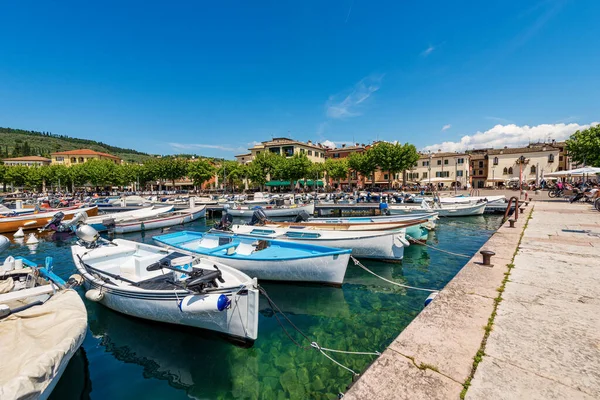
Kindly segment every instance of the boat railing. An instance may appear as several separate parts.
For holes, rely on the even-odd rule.
[[[478,189],[471,189],[470,193],[469,194],[470,197],[476,196],[480,196],[480,190]]]

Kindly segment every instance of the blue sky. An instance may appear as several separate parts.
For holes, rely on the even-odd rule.
[[[376,139],[414,143],[418,148],[459,150],[466,147],[512,144],[548,138],[563,139],[574,130],[599,120],[600,66],[600,0],[492,1],[375,1],[358,0],[328,1],[100,1],[24,1],[0,2],[0,126],[45,131],[98,140],[115,145],[161,154],[184,152],[231,158],[255,142],[283,135],[302,140],[366,143]]]

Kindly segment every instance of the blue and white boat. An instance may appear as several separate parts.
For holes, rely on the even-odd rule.
[[[241,236],[230,233],[206,233],[183,231],[154,237],[155,242],[160,245],[204,256],[209,259],[224,263],[253,277],[264,280],[323,283],[337,285],[341,285],[343,281],[351,252],[352,251],[310,244],[301,244],[288,241],[273,240],[266,238],[254,238]]]

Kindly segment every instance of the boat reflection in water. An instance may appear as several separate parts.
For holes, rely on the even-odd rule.
[[[90,399],[90,394],[92,390],[92,384],[90,378],[88,360],[84,349],[82,346],[73,356],[69,362],[61,378],[49,397],[50,400],[59,400],[82,399],[80,400]]]

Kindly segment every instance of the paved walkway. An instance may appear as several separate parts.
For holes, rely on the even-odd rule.
[[[488,338],[483,360],[479,365],[466,397],[470,399],[600,399],[600,214],[588,205],[569,204],[564,202],[538,202],[527,227],[501,302],[498,307],[493,329]]]

